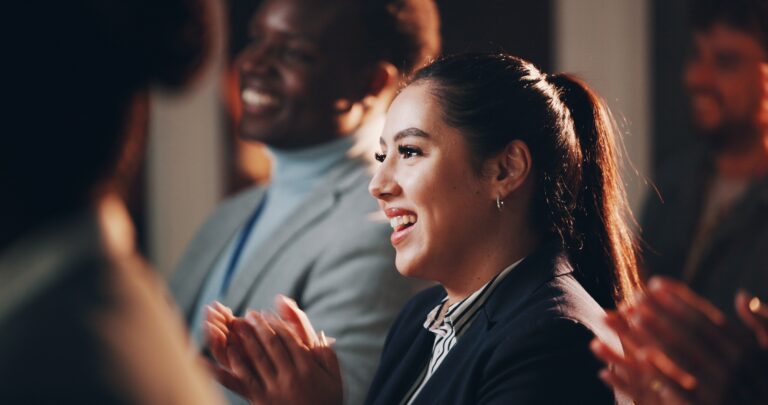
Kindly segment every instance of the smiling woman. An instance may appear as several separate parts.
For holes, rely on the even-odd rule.
[[[629,214],[619,175],[617,145],[609,112],[585,84],[567,75],[548,76],[523,59],[503,54],[470,54],[444,58],[419,71],[411,83],[397,96],[389,111],[376,159],[381,163],[368,188],[392,224],[397,269],[404,275],[439,282],[410,301],[390,331],[379,368],[368,394],[367,404],[468,403],[614,403],[618,398],[597,379],[599,364],[589,351],[588,342],[596,335],[619,351],[618,338],[602,324],[603,310],[631,297],[639,287],[632,234],[625,220]],[[271,401],[291,390],[292,400],[327,398],[332,403],[341,389],[330,348],[315,333],[297,306],[283,302],[279,307],[283,320],[253,314],[244,319],[227,318],[223,310],[211,311],[209,336],[221,362],[220,378],[256,401]],[[307,384],[313,378],[324,379],[323,387]]]

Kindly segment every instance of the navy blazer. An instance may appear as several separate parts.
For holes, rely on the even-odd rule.
[[[595,334],[620,349],[618,338],[601,322],[604,312],[573,276],[573,270],[566,257],[557,249],[546,246],[524,260],[501,281],[465,333],[458,341],[413,402],[420,404],[614,404],[614,393],[598,379],[598,371],[602,366],[587,347]],[[421,292],[408,303],[391,329],[383,352],[379,368],[369,391],[366,404],[400,404],[428,362],[435,336],[422,326],[427,314],[447,295],[442,287],[438,286]]]

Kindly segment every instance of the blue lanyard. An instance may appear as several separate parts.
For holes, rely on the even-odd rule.
[[[267,197],[266,194],[249,218],[243,230],[240,235],[233,253],[228,264],[219,295],[219,297],[223,297],[227,291],[231,282],[244,247],[245,243],[250,235],[256,222],[264,208]]]

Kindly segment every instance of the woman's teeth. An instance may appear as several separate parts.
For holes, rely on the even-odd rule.
[[[242,100],[247,106],[256,107],[270,107],[278,105],[278,100],[273,96],[264,92],[251,88],[247,88],[242,91],[241,96]]]
[[[412,224],[416,223],[416,215],[405,215],[403,216],[399,216],[390,218],[390,224],[392,228],[397,230],[399,226]]]

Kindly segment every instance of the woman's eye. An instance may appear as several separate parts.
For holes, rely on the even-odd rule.
[[[408,159],[414,157],[423,155],[422,151],[418,148],[410,146],[398,146],[398,150],[399,154],[403,156],[404,159]]]
[[[386,154],[384,153],[380,153],[376,152],[375,154],[374,152],[374,158],[379,162],[384,162],[384,161],[386,158]]]

